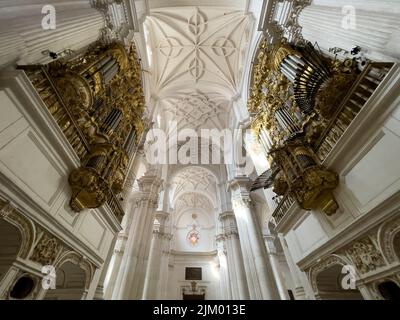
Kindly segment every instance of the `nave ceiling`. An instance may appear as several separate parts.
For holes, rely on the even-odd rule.
[[[228,118],[232,100],[241,92],[244,70],[253,28],[253,15],[245,11],[246,1],[242,1],[241,7],[238,0],[231,7],[226,0],[223,7],[207,6],[158,7],[150,0],[150,14],[145,21],[145,34],[151,74],[151,91],[162,119],[163,124],[158,125],[168,131],[168,124],[172,120],[178,121],[178,130],[189,128],[196,130],[203,128],[210,128],[222,129],[228,127]]]

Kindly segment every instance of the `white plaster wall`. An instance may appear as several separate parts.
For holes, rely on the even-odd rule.
[[[297,221],[293,221],[285,235],[286,240],[294,261],[298,262],[330,239],[334,234],[352,223],[358,216],[366,214],[400,190],[400,167],[398,159],[400,159],[400,107],[397,107],[381,128],[376,135],[371,136],[368,144],[364,146],[364,152],[359,152],[341,174],[341,183],[335,192],[339,205],[339,210],[335,215],[328,217],[324,213],[316,211],[296,213]]]
[[[177,218],[176,225],[174,228],[174,233],[173,248],[178,251],[197,252],[209,252],[215,250],[215,241],[214,241],[216,233],[213,221],[211,214],[207,213],[202,209],[195,208],[188,209],[182,214]],[[189,243],[187,236],[189,232],[192,228],[193,221],[192,214],[196,214],[196,221],[198,225],[195,229],[199,231],[199,240],[198,244],[194,246]]]
[[[295,241],[300,252],[299,258],[303,255],[310,251],[324,241],[327,240],[327,236],[318,219],[316,215],[318,214],[322,214],[324,213],[313,212],[307,215],[303,222],[293,229],[292,233],[292,237],[291,241]],[[289,245],[289,248],[293,247]]]
[[[284,283],[285,288],[292,291],[294,294],[295,286],[293,282],[292,276],[285,257],[283,253],[279,256],[279,264],[280,272],[282,276]]]
[[[338,173],[340,178],[340,184],[334,193],[340,209],[332,216],[327,216],[321,212],[315,211],[307,212],[298,208],[292,208],[289,219],[280,226],[278,231],[284,235],[292,260],[302,268],[314,262],[329,252],[334,252],[334,248],[342,246],[347,242],[346,237],[359,228],[369,228],[379,216],[390,213],[391,208],[398,206],[398,198],[400,187],[400,168],[398,160],[400,156],[400,125],[399,68],[395,66],[386,80],[374,94],[358,115],[327,158],[324,164]]]
[[[68,176],[71,170],[80,165],[67,141],[58,128],[51,116],[23,73],[20,71],[0,78],[0,104],[1,108],[0,127],[0,195],[10,200],[29,217],[43,226],[73,248],[90,258],[99,267],[107,255],[111,245],[114,233],[118,230],[118,223],[105,208],[93,210],[85,210],[79,213],[74,212],[69,208],[70,190],[68,183]]]
[[[399,162],[400,156],[400,106],[398,106],[378,134],[378,138],[371,142],[366,153],[359,158],[357,163],[352,167],[344,177],[346,185],[354,197],[356,204],[361,210],[367,207],[371,207],[375,206],[400,190],[400,166]]]

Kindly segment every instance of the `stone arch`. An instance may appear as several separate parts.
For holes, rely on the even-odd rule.
[[[381,251],[385,259],[389,264],[397,262],[400,262],[400,248],[395,247],[395,240],[398,241],[400,233],[400,217],[398,217],[389,220],[382,224],[378,231],[378,243]]]
[[[0,217],[15,227],[20,231],[21,239],[21,245],[17,256],[25,260],[29,255],[33,248],[36,236],[36,229],[34,223],[28,218],[22,214],[14,207],[9,203],[3,202],[0,212]]]
[[[171,185],[175,185],[175,188],[171,188],[169,196],[170,203],[170,207],[174,207],[174,202],[178,199],[180,195],[185,193],[189,191],[195,191],[202,194],[206,196],[210,199],[213,206],[215,207],[218,201],[219,197],[217,186],[219,182],[218,175],[212,169],[207,166],[203,165],[187,165],[189,166],[177,167],[171,174],[169,180],[171,183]],[[199,188],[187,189],[183,190],[182,186],[190,182],[199,184]],[[213,192],[207,188],[204,187],[201,182],[208,183],[209,186],[213,184],[215,188],[215,192]],[[202,180],[198,179],[197,175],[194,171],[198,171],[197,170],[209,176],[204,175]],[[183,181],[182,179],[185,175],[188,177]],[[191,176],[186,175],[191,173],[192,170],[193,172]],[[190,180],[187,179],[189,177]]]
[[[320,295],[320,290],[318,284],[318,276],[322,273],[337,266],[341,267],[345,265],[352,265],[352,262],[346,258],[340,255],[333,254],[324,258],[319,262],[310,268],[307,273],[311,286],[316,296],[317,297],[322,298]],[[359,272],[355,268],[355,274],[356,280],[361,278]],[[361,293],[360,296],[362,298]],[[340,273],[337,274],[340,275]]]
[[[81,255],[74,251],[67,251],[63,253],[62,253],[56,261],[54,265],[56,269],[56,270],[63,266],[64,263],[70,262],[75,265],[80,267],[85,273],[85,290],[88,290],[94,274],[95,270],[95,268],[91,262],[90,262]]]
[[[381,300],[385,300],[385,298],[382,294],[379,288],[380,285],[386,282],[391,282],[395,283],[400,289],[400,274],[397,274],[397,276],[395,275],[384,277],[373,282],[370,287],[375,299]]]
[[[214,170],[213,166],[201,164],[192,165],[194,164],[189,164],[187,165],[178,165],[174,167],[170,175],[169,180],[169,181],[173,181],[176,176],[183,171],[195,167],[201,168],[207,170],[215,179],[217,184],[218,183],[220,182],[220,179],[218,175],[217,170]]]
[[[0,219],[0,273],[0,285],[2,280],[12,267],[18,255],[21,250],[22,239],[22,235],[18,229],[12,224],[5,220]]]

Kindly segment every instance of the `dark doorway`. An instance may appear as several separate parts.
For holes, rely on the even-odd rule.
[[[205,294],[183,294],[183,300],[205,300]]]
[[[18,279],[11,291],[9,296],[15,299],[23,299],[27,297],[33,290],[35,286],[35,281],[31,278],[27,276],[22,276],[22,277]]]
[[[15,261],[22,244],[22,236],[18,228],[11,224],[7,221],[0,218],[0,282],[2,278],[8,271]]]
[[[400,288],[395,282],[391,281],[386,281],[378,285],[378,289],[380,293],[385,300],[394,300],[399,301],[400,299]]]

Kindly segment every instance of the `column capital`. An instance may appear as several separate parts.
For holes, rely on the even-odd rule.
[[[249,193],[252,181],[249,177],[245,176],[236,176],[228,182],[228,188],[233,192],[238,191],[238,190],[242,193]]]
[[[173,236],[171,233],[165,232],[158,230],[153,230],[153,235],[154,235],[160,238],[161,239],[171,240]]]
[[[228,182],[228,186],[231,191],[232,197],[232,204],[234,208],[238,206],[245,207],[249,207],[250,203],[250,188],[252,181],[249,177],[245,176],[238,176]]]
[[[151,205],[157,208],[158,202],[158,197],[162,186],[163,180],[161,179],[151,171],[147,173],[143,176],[136,181],[138,181],[139,189],[140,191],[136,194],[135,198],[137,206],[141,201],[150,201]]]
[[[216,240],[217,242],[221,242],[225,240],[225,235],[221,233],[217,235],[216,236]]]
[[[221,212],[218,217],[220,221],[222,221],[230,218],[231,217],[235,217],[233,211],[227,210],[228,211]]]
[[[263,233],[263,238],[265,243],[266,249],[267,247],[267,252],[271,254],[278,254],[277,249],[274,242],[276,238],[276,237],[270,234],[267,234]]]
[[[137,207],[143,203],[144,202],[148,202],[151,207],[157,208],[158,204],[158,193],[153,193],[141,192],[137,194],[134,199],[135,207]]]
[[[225,239],[229,239],[232,236],[237,237],[238,235],[238,230],[235,215],[233,211],[223,211],[219,216],[219,220],[222,221],[223,229],[223,235]]]
[[[155,214],[155,219],[158,221],[159,225],[154,224],[154,230],[161,233],[164,233],[165,229],[165,223],[169,216],[169,213],[164,211],[156,211]]]
[[[163,180],[158,177],[158,176],[151,174],[147,175],[146,173],[145,175],[138,179],[138,182],[140,191],[145,192],[151,192],[153,191],[158,192],[160,188],[162,185]]]
[[[171,213],[165,212],[167,211],[163,211],[159,210],[161,211],[156,211],[155,213],[155,217],[161,224],[161,220],[162,222],[166,222],[164,221],[167,220],[170,214]]]

